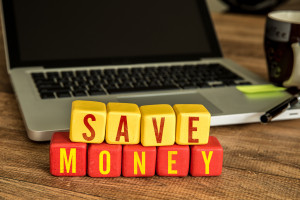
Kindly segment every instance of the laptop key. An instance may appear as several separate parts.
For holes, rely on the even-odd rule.
[[[71,71],[63,71],[62,73],[61,71],[61,76],[65,78],[70,77],[72,77],[70,78],[74,77],[74,73]]]
[[[57,72],[47,72],[46,74],[48,78],[53,78],[51,79],[55,78],[58,78],[59,77],[59,73]]]
[[[87,96],[86,92],[84,91],[86,90],[74,90],[76,91],[72,91],[73,96],[77,97],[82,96]]]
[[[92,89],[91,91],[90,89],[88,93],[90,93],[88,94],[92,96],[97,95],[102,95],[106,94],[104,90],[100,89]]]
[[[40,97],[43,99],[51,99],[55,98],[54,93],[52,92],[42,92],[44,93],[40,93]]]
[[[56,92],[57,97],[60,98],[71,97],[70,93],[68,92]]]

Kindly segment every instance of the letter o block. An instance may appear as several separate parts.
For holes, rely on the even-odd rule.
[[[162,146],[173,145],[175,141],[175,137],[176,117],[174,111],[170,105],[164,104],[159,105],[148,105],[140,107],[142,117],[141,122],[141,143],[145,146]]]
[[[191,146],[191,153],[190,174],[193,176],[218,176],[220,175],[222,171],[223,157],[223,149],[217,138],[213,136],[211,136],[210,135],[208,144],[204,145],[195,145]]]
[[[106,142],[110,144],[138,144],[140,141],[140,120],[141,116],[139,108],[136,104],[126,103],[107,103],[107,113],[106,136]]]
[[[58,132],[53,134],[50,145],[50,173],[55,176],[84,176],[86,173],[86,159],[87,143],[74,143],[70,141],[68,132]]]
[[[126,177],[148,177],[153,176],[155,175],[156,155],[156,147],[145,147],[139,144],[137,145],[124,145],[123,148],[122,170],[122,175]]]
[[[192,145],[207,144],[208,142],[210,127],[210,122],[211,116],[207,109],[203,105],[195,104],[175,104],[173,107],[175,111],[177,119],[176,134],[176,143],[180,145]]]
[[[180,177],[187,176],[189,171],[190,154],[190,150],[189,146],[185,145],[171,145],[173,146],[168,146],[158,147],[157,150],[157,160],[156,171],[157,175],[162,176],[176,176]]]
[[[94,177],[117,177],[121,175],[121,169],[122,149],[122,145],[112,145],[105,143],[101,143],[103,144],[90,144],[88,148],[88,168],[87,172],[89,176]]]
[[[96,143],[103,143],[105,135],[106,115],[106,107],[104,103],[92,101],[85,101],[77,100],[72,103],[71,119],[70,126],[70,140],[73,142]]]

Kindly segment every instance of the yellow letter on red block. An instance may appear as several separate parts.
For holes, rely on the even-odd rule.
[[[110,144],[138,144],[140,141],[140,120],[141,116],[139,108],[136,104],[124,103],[107,103],[107,113],[106,136],[106,142]]]
[[[106,107],[104,103],[91,101],[86,101],[76,100],[78,101],[73,101],[72,106],[71,120],[70,127],[70,140],[73,142],[96,143],[103,143],[105,135],[106,115]]]
[[[211,115],[203,105],[195,104],[177,104],[173,106],[175,111],[177,119],[176,134],[176,143],[182,145],[190,145],[207,144],[208,142],[210,126],[210,121]]]
[[[141,123],[141,142],[143,146],[162,146],[173,145],[175,141],[175,133],[176,119],[174,111],[171,106],[166,104],[160,105],[151,105],[141,106],[140,108],[142,116]]]

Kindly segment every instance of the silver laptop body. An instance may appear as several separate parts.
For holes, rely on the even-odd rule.
[[[213,87],[218,81],[209,81],[209,87],[203,87],[151,90],[145,90],[116,93],[111,93],[104,89],[104,94],[90,95],[87,91],[85,96],[78,96],[70,95],[70,97],[60,98],[54,92],[54,98],[48,99],[42,99],[38,89],[33,79],[32,74],[55,72],[61,73],[66,72],[86,71],[90,75],[95,70],[102,70],[112,69],[116,71],[122,69],[151,68],[172,67],[203,66],[214,64],[220,64],[242,78],[242,83],[261,84],[269,83],[227,59],[223,58],[212,26],[205,2],[201,0],[187,0],[183,1],[175,0],[162,1],[136,0],[127,1],[121,0],[99,5],[99,1],[84,2],[85,6],[78,1],[72,1],[71,6],[66,3],[48,1],[41,3],[37,1],[16,1],[2,0],[2,21],[7,69],[24,119],[29,139],[36,141],[49,141],[54,131],[68,131],[70,123],[71,102],[78,99],[105,102],[126,102],[135,103],[139,105],[160,104],[202,104],[212,113],[211,125],[213,126],[259,122],[262,114],[290,96],[287,92],[272,93],[267,95],[261,94],[246,95],[236,89],[236,85],[220,85],[220,87]],[[52,60],[46,59],[48,55],[34,51],[34,45],[28,48],[29,38],[34,40],[34,36],[22,36],[30,33],[30,19],[36,19],[38,14],[42,15],[41,19],[45,20],[48,15],[41,13],[41,9],[52,9],[50,13],[54,13],[65,17],[80,11],[79,15],[72,20],[84,18],[84,15],[93,15],[95,25],[100,17],[94,7],[104,7],[107,12],[101,21],[103,26],[114,26],[114,22],[123,18],[133,19],[135,27],[146,20],[148,24],[151,20],[157,23],[164,23],[162,9],[165,13],[185,15],[188,11],[190,19],[201,17],[200,24],[208,42],[210,52],[206,52],[197,57],[194,52],[197,46],[188,53],[192,54],[189,60],[185,54],[179,56],[172,46],[175,56],[165,55],[164,47],[157,49],[153,47],[146,48],[142,55],[136,56],[135,48],[138,44],[127,45],[128,51],[118,52],[122,47],[122,41],[112,42],[112,49],[106,49],[105,53],[117,51],[118,55],[114,55],[117,59],[109,55],[95,59],[91,57],[84,58],[80,55],[69,59],[64,53]],[[300,118],[300,104],[278,116],[275,120],[283,120]],[[80,48],[81,40],[77,35],[78,41],[74,41],[73,49]],[[51,44],[45,40],[52,40],[49,36],[57,34],[55,30],[50,34],[44,37],[45,44]],[[143,41],[151,39],[157,41],[146,35],[142,35],[141,39],[137,37],[133,39]],[[84,42],[88,34],[92,39],[102,33],[85,34]],[[167,29],[167,33],[163,33],[164,30],[156,30],[164,34],[173,35],[172,30]],[[84,27],[70,27],[70,34],[75,31]],[[69,26],[76,26],[68,23],[60,28],[67,30]],[[124,17],[127,12],[135,12],[134,16]],[[53,21],[45,22],[37,19],[35,23],[53,23]],[[62,13],[66,7],[74,11],[66,11],[68,15]],[[35,60],[31,58],[40,53],[41,57]],[[194,22],[182,20],[181,25]],[[161,22],[156,19],[153,15],[160,15]],[[119,40],[111,36],[104,40]],[[18,39],[19,44],[15,44],[14,38]],[[57,46],[57,51],[64,47]],[[22,44],[22,39],[28,39]],[[177,21],[182,19],[174,17]],[[125,31],[122,36],[129,33]],[[151,57],[150,53],[157,55]],[[128,28],[129,24],[122,28]],[[111,32],[106,35],[114,35]],[[152,52],[147,51],[154,48]],[[133,60],[131,54],[135,55]],[[53,11],[57,7],[61,8]],[[145,29],[140,32],[145,33]],[[169,10],[164,9],[168,6]],[[24,18],[25,22],[21,23]],[[156,37],[160,37],[159,33]]]

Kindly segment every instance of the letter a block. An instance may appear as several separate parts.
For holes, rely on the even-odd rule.
[[[123,176],[128,177],[146,177],[153,176],[155,175],[156,153],[156,147],[145,147],[139,144],[137,145],[127,145],[123,146],[123,153],[122,168],[122,172]]]
[[[141,106],[140,108],[142,116],[141,123],[141,143],[145,146],[162,146],[173,145],[175,141],[175,137],[176,117],[174,111],[170,105],[163,104],[161,105],[151,105]]]
[[[156,171],[157,175],[162,176],[177,176],[181,177],[183,176],[187,176],[189,171],[190,151],[190,150],[189,146],[185,145],[171,145],[173,146],[168,146],[158,147],[157,150],[157,162]]]
[[[210,135],[208,144],[204,145],[197,145],[191,146],[191,159],[190,174],[193,176],[216,176],[220,175],[222,171],[223,157],[223,149],[216,137]]]
[[[90,144],[88,148],[88,170],[87,172],[89,176],[94,177],[117,177],[121,175],[121,169],[122,149],[122,145],[111,145],[106,143],[103,143],[99,144]]]
[[[207,144],[208,142],[210,126],[210,122],[211,116],[207,109],[203,105],[191,104],[175,104],[173,107],[175,111],[177,119],[176,136],[176,143],[182,145],[192,145]]]
[[[105,135],[106,115],[106,107],[104,103],[91,101],[84,101],[76,100],[78,101],[73,101],[72,106],[71,118],[70,129],[70,140],[73,142],[96,143],[103,143]]]
[[[141,116],[139,108],[136,104],[124,103],[107,103],[107,114],[106,137],[106,142],[110,144],[138,144],[140,141],[140,120]]]
[[[68,132],[58,132],[53,134],[50,145],[50,173],[55,176],[84,176],[86,173],[86,159],[87,143],[74,143],[70,141]]]

